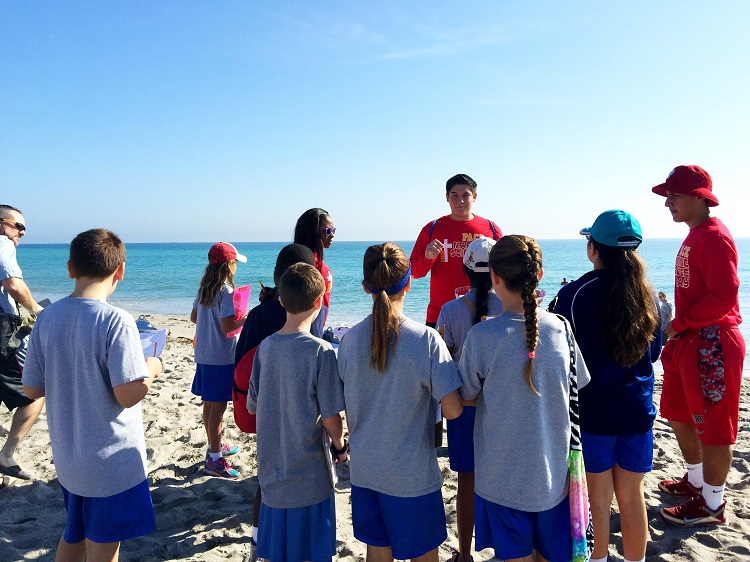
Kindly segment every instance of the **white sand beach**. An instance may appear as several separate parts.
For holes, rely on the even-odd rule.
[[[156,326],[169,326],[171,332],[164,356],[166,369],[142,403],[152,492],[157,516],[157,530],[153,534],[123,543],[120,560],[144,562],[168,560],[207,561],[242,561],[248,550],[252,506],[257,483],[255,449],[255,436],[240,433],[234,425],[230,408],[225,419],[225,441],[242,445],[242,451],[232,462],[244,474],[240,481],[229,481],[207,476],[201,472],[206,443],[200,416],[200,400],[190,393],[193,371],[192,344],[193,326],[186,317],[149,315]],[[683,475],[684,468],[676,443],[667,424],[658,417],[655,426],[655,448],[654,471],[646,477],[646,494],[651,538],[645,559],[656,562],[698,561],[705,562],[750,560],[750,407],[748,400],[750,381],[746,378],[743,390],[739,438],[728,483],[729,523],[719,528],[675,528],[663,522],[657,513],[660,505],[675,505],[675,501],[657,491],[657,482],[664,477]],[[52,460],[45,412],[18,449],[16,460],[37,479],[30,482],[6,479],[0,493],[0,562],[27,560],[53,561],[55,548],[64,526],[65,511]],[[343,478],[336,493],[338,558],[348,562],[365,560],[365,546],[353,537],[346,466],[340,468]],[[440,560],[446,560],[457,543],[455,521],[456,475],[448,469],[447,447],[437,451],[445,480],[443,490],[449,537],[440,550]],[[620,562],[619,516],[613,504],[614,545],[610,547],[610,561]],[[0,440],[7,438],[10,416],[4,410],[0,415]],[[492,559],[491,549],[474,554],[475,561]],[[662,387],[657,374],[657,391]]]

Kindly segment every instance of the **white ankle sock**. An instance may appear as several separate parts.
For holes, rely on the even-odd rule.
[[[692,485],[697,488],[702,488],[704,484],[703,475],[703,466],[702,462],[697,464],[687,464],[688,481]]]
[[[219,459],[224,455],[220,452],[216,453],[209,453],[211,460],[214,461],[214,462],[219,460]]]
[[[719,508],[723,501],[724,495],[725,485],[715,486],[705,483],[703,487],[702,494],[708,508],[715,512]]]
[[[252,539],[255,544],[257,544],[258,538],[258,527],[254,526],[251,527]]]
[[[635,560],[624,559],[624,562],[645,562],[645,558],[641,558],[643,559]]]
[[[591,562],[607,562],[608,560],[608,555],[603,556],[605,557],[599,558],[592,558],[588,561]]]

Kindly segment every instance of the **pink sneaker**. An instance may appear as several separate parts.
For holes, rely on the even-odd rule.
[[[725,513],[726,499],[716,511],[712,510],[708,508],[702,495],[698,495],[690,500],[685,504],[670,508],[662,508],[660,511],[661,517],[668,522],[679,526],[702,525],[721,525],[726,523]]]
[[[214,461],[209,457],[205,462],[203,469],[203,471],[207,474],[223,478],[235,480],[240,478],[240,472],[233,468],[222,455],[218,460]]]

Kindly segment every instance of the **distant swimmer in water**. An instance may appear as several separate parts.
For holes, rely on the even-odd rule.
[[[569,283],[567,279],[564,277],[561,283],[562,286],[567,285]]]

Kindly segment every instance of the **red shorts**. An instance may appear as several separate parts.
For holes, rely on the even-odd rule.
[[[721,446],[735,444],[737,436],[742,375],[745,352],[745,343],[738,327],[712,326],[683,332],[679,337],[668,341],[661,358],[664,369],[664,378],[659,412],[667,420],[694,425],[701,441],[708,446]]]

